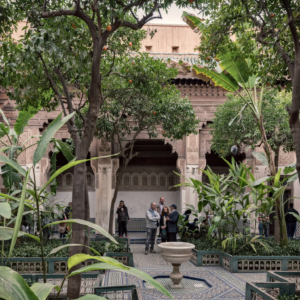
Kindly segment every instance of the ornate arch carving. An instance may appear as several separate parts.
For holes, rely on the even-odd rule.
[[[126,173],[123,174],[122,183],[123,186],[131,186],[131,174],[126,172]]]
[[[162,173],[161,172],[158,176],[158,186],[160,186],[165,187],[167,184],[167,178],[166,174]]]
[[[68,172],[64,174],[64,186],[68,187],[72,187],[73,185],[73,173],[69,172]]]
[[[144,172],[145,173],[143,173],[140,175],[141,179],[141,186],[145,187],[148,186],[149,186],[149,178],[148,174]]]
[[[131,176],[131,186],[140,186],[140,181],[139,174],[137,173],[133,173]]]

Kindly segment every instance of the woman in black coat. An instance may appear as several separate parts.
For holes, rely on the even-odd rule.
[[[118,227],[119,237],[122,237],[124,234],[125,232],[125,237],[127,237],[127,222],[130,221],[130,216],[129,218],[128,210],[123,200],[121,200],[118,208],[116,214],[117,212],[118,218],[118,222],[119,226]]]

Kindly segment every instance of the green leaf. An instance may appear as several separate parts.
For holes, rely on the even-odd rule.
[[[249,243],[251,247],[252,247],[255,252],[257,252],[256,249],[257,248],[253,245],[255,244]]]
[[[68,268],[70,269],[80,263],[90,259],[98,260],[102,262],[104,262],[116,267],[123,269],[128,269],[128,267],[117,261],[117,260],[110,257],[102,256],[93,256],[81,253],[71,256],[68,260]]]
[[[58,252],[64,248],[68,247],[77,246],[81,246],[86,247],[88,248],[96,254],[100,256],[101,256],[101,254],[93,248],[85,245],[79,244],[67,244],[60,246],[53,249],[51,251],[47,256],[51,256],[49,255],[54,254]]]
[[[280,187],[280,181],[281,169],[279,169],[276,174],[274,180],[273,186],[276,188],[277,186],[277,188]]]
[[[7,223],[7,226],[15,222],[15,221],[17,217],[17,216],[13,218],[8,222],[10,223]],[[28,214],[32,214],[35,212],[31,211],[27,211],[23,213],[23,216]]]
[[[19,114],[15,124],[14,125],[14,129],[16,133],[18,136],[22,134],[26,125],[27,125],[29,120],[36,114],[36,109],[32,108],[34,107],[29,107],[29,109],[25,111],[19,111]]]
[[[35,151],[33,159],[33,164],[34,166],[41,160],[45,153],[50,142],[57,130],[61,128],[68,120],[74,116],[75,112],[73,112],[61,120],[62,113],[59,114],[56,119],[53,120],[44,133],[41,138]]]
[[[100,226],[96,224],[92,223],[91,222],[79,219],[70,219],[69,218],[68,223],[75,223],[87,226],[94,229],[104,236],[108,238],[117,244],[119,243],[104,229]],[[51,223],[47,224],[45,227],[62,223],[66,223],[66,221],[64,220],[60,221],[58,221]]]
[[[47,283],[34,283],[30,288],[38,298],[40,300],[46,300],[51,291],[55,288],[58,292],[60,289],[58,285],[54,285]]]
[[[99,296],[91,294],[87,294],[89,295],[85,295],[77,299],[74,300],[106,300],[108,299],[100,296]]]
[[[267,159],[264,153],[257,152],[253,151],[255,152],[252,152],[252,155],[258,160],[264,164],[264,165],[269,166],[268,160]]]
[[[17,239],[23,216],[25,199],[26,193],[27,183],[29,175],[30,170],[29,169],[26,173],[25,178],[23,183],[23,187],[21,195],[20,202],[19,206],[16,220],[13,234],[12,239],[10,246],[9,257],[11,257]]]
[[[209,70],[205,68],[200,68],[197,66],[193,66],[194,71],[195,69],[196,75],[202,75],[200,74],[204,75],[214,82],[216,86],[219,86],[223,88],[228,91],[233,92],[237,91],[239,87],[238,83],[230,76],[223,73],[218,73],[214,71]]]
[[[4,218],[8,219],[11,218],[11,207],[9,203],[7,202],[1,202],[0,205],[0,216],[1,214]]]
[[[0,197],[1,197],[15,201],[20,203],[20,199],[16,198],[6,194],[0,193]],[[25,202],[25,206],[35,211],[35,208],[32,206],[26,203]],[[33,201],[26,199],[24,200],[28,202],[33,202]]]
[[[0,110],[0,114],[1,114],[4,121],[8,126],[9,128],[10,125],[3,111],[2,110],[1,108]]]
[[[73,160],[75,156],[73,154],[70,150],[67,144],[59,140],[56,140],[57,148],[62,152],[65,157],[69,162]]]
[[[16,170],[23,176],[25,177],[26,176],[26,172],[25,169],[22,168],[18,163],[11,159],[5,156],[1,155],[0,156],[0,161],[5,162],[3,163],[7,164],[12,167]]]
[[[292,182],[293,182],[298,179],[298,173],[293,174],[287,181],[287,184],[291,183]]]
[[[297,222],[300,222],[300,216],[292,212],[287,212],[290,214],[294,216],[297,220]]]
[[[290,166],[287,166],[285,167],[283,173],[284,171],[284,175],[286,175],[294,171],[295,169],[295,165],[294,167]]]
[[[21,177],[20,175],[14,168],[7,164],[4,164],[1,168],[3,183],[3,184],[8,191],[9,191],[13,188],[11,187],[18,182],[21,182]]]
[[[14,228],[4,227],[0,227],[0,240],[8,240],[12,239],[14,232]],[[24,236],[24,235],[32,238],[39,242],[41,240],[36,236],[20,231],[18,231],[18,233],[17,237]]]
[[[248,105],[249,104],[245,104],[241,109],[239,113],[229,122],[228,126],[231,126],[233,122],[234,122],[237,117],[242,116],[242,114],[245,109]]]
[[[15,300],[39,300],[32,290],[29,287],[21,275],[14,271],[10,268],[8,267],[4,267],[0,266],[0,284],[1,298]]]
[[[183,21],[187,23],[191,28],[191,29],[196,30],[194,29],[199,29],[199,31],[202,31],[204,29],[204,25],[202,20],[199,18],[190,14],[191,13],[183,12],[182,17]]]
[[[115,270],[129,274],[137,277],[145,281],[149,284],[156,288],[159,291],[165,295],[173,299],[173,296],[160,284],[155,280],[148,274],[135,268],[129,267],[125,269],[123,268],[118,268],[114,266],[107,264],[100,263],[96,263],[79,269],[71,273],[68,277],[75,275],[80,274],[84,272],[89,272],[97,270],[110,269]]]
[[[220,66],[223,71],[227,71],[234,79],[235,81],[239,83],[243,83],[247,84],[249,76],[249,70],[248,65],[245,59],[240,56],[237,57],[237,56],[229,52],[223,55],[218,55],[217,57],[220,61]]]
[[[270,179],[272,178],[269,176],[268,177],[264,177],[257,180],[251,183],[252,188],[253,187],[257,186]]]

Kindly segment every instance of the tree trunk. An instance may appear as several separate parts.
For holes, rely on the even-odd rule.
[[[277,220],[275,220],[274,235],[274,240],[275,242],[279,242],[280,240],[281,246],[287,246],[288,244],[286,225],[283,211],[281,208],[282,204],[281,201],[281,197],[280,197],[276,199],[275,214],[278,219],[278,223],[276,222]],[[275,159],[274,154],[268,142],[265,131],[264,124],[263,126],[262,114],[261,114],[259,122],[258,121],[259,129],[261,134],[265,152],[268,160],[269,165],[270,173],[271,176],[275,176],[277,172],[275,164]],[[298,123],[299,121],[299,115],[298,117]]]
[[[273,218],[274,226],[274,240],[275,242],[279,242],[280,240],[280,233],[281,229],[280,226],[279,219],[277,219],[279,216],[279,209],[277,209],[277,205],[275,205],[275,217],[277,218]],[[275,154],[275,164],[276,170],[278,170],[279,162],[279,147]]]
[[[79,164],[74,167],[74,174],[75,174],[73,182],[72,208],[72,215],[73,219],[79,219],[84,220],[86,215],[85,214],[85,182],[84,184],[86,178],[85,174],[86,166],[83,164]],[[68,278],[68,285],[67,296],[71,299],[75,299],[79,297],[80,290],[81,284],[81,275],[76,275]],[[73,223],[72,226],[72,233],[71,244],[84,244],[85,238],[84,226],[79,224]],[[83,251],[83,247],[69,247],[69,255],[70,257]],[[80,268],[82,264],[79,264],[72,269],[72,271]]]
[[[124,162],[119,173],[116,173],[116,182],[114,194],[111,203],[110,211],[109,224],[109,232],[111,235],[115,235],[114,234],[113,230],[114,226],[115,206],[116,201],[118,193],[118,192],[122,178],[123,175],[125,170]]]
[[[289,113],[290,117],[289,122],[292,135],[293,142],[296,154],[296,168],[298,175],[298,179],[300,182],[300,124],[299,120],[300,100],[300,83],[299,85],[300,79],[300,54],[299,52],[296,58],[295,56],[294,76],[293,81],[292,104],[290,110],[289,108]]]
[[[90,221],[90,212],[89,199],[87,183],[85,183],[85,192],[86,190],[85,197],[85,218],[84,218],[86,221]],[[90,229],[91,228],[87,227],[85,229],[85,238],[84,245],[89,246],[90,246]],[[90,254],[90,249],[86,247],[83,248],[83,253],[88,254]]]

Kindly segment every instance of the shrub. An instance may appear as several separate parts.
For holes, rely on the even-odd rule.
[[[281,248],[280,243],[276,243],[273,239],[264,240],[270,249],[268,252],[262,245],[258,244],[257,243],[256,247],[257,254],[250,245],[246,245],[245,247],[241,249],[242,241],[238,241],[238,245],[237,245],[235,253],[230,249],[227,249],[225,252],[232,255],[239,256],[300,256],[300,241],[296,240],[290,240],[288,246]],[[193,239],[185,240],[195,245],[195,250],[210,251],[216,250],[223,251],[221,244],[219,240],[209,239],[199,239],[195,240]]]
[[[20,243],[16,244],[15,248],[13,252],[12,257],[41,257],[41,251],[40,247],[38,243],[31,240],[26,239],[22,239]],[[119,244],[115,244],[109,241],[90,241],[90,247],[94,248],[97,251],[102,255],[106,252],[127,252],[127,246],[125,242],[121,239],[116,238]],[[44,252],[46,257],[51,251],[51,250],[64,244],[63,243],[62,240],[56,239],[51,239],[44,243]],[[69,247],[67,247],[54,254],[49,257],[68,257],[69,255],[68,251]],[[8,255],[10,244],[5,242],[5,246],[4,250],[6,255]],[[91,255],[95,255],[91,250]]]

